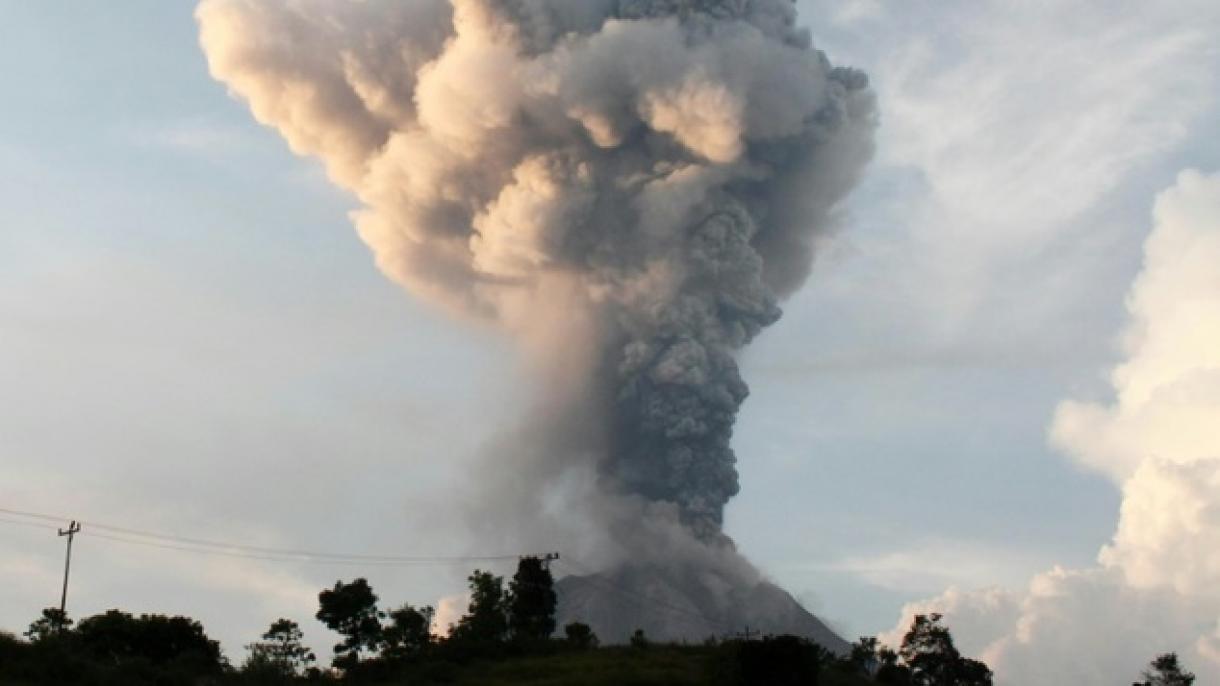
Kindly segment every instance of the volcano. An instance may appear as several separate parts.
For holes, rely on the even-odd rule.
[[[772,583],[761,581],[751,586],[735,586],[719,589],[677,578],[671,573],[655,567],[636,566],[621,568],[613,572],[563,577],[554,584],[558,599],[557,624],[560,628],[573,621],[588,624],[604,644],[624,644],[638,628],[651,640],[670,642],[700,642],[712,637],[721,639],[745,632],[767,634],[791,634],[806,638],[837,654],[847,654],[850,645],[819,619],[800,605],[792,595]]]

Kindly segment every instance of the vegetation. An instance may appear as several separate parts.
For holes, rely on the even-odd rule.
[[[520,640],[546,640],[554,634],[556,626],[554,617],[557,603],[557,598],[553,588],[553,578],[548,567],[541,559],[530,557],[521,560],[517,573],[510,583],[506,601],[509,630],[514,638]]]
[[[314,653],[301,643],[304,635],[295,621],[280,618],[262,636],[262,641],[247,645],[248,656],[242,667],[243,673],[265,683],[289,682],[298,677],[317,674],[312,664],[317,660]]]
[[[315,616],[319,621],[343,637],[343,641],[333,647],[333,665],[339,669],[346,669],[359,662],[362,651],[376,651],[382,635],[383,628],[380,621],[383,615],[377,610],[377,599],[366,579],[360,578],[348,584],[338,581],[332,589],[322,591],[319,596],[319,609]]]
[[[587,650],[592,648],[596,648],[599,644],[599,640],[588,625],[580,622],[574,622],[565,626],[564,630],[566,640],[570,647],[580,650]]]
[[[231,670],[222,657],[219,644],[208,637],[199,623],[186,617],[157,615],[134,616],[119,610],[113,610],[81,620],[75,628],[68,628],[70,623],[63,617],[55,630],[47,630],[56,611],[46,610],[26,634],[28,641],[20,641],[9,635],[0,635],[0,682],[7,684],[67,684],[98,685],[215,683]]]
[[[1184,670],[1179,663],[1177,655],[1173,653],[1167,653],[1159,656],[1151,662],[1149,668],[1142,673],[1143,681],[1138,683],[1133,686],[1192,686],[1195,680],[1195,675]]]
[[[468,611],[451,631],[452,640],[465,644],[490,646],[501,643],[507,635],[509,629],[503,578],[495,576],[488,572],[476,570],[468,579],[470,595],[470,602]]]
[[[42,611],[40,618],[34,621],[24,635],[32,641],[37,642],[50,637],[64,630],[72,624],[72,620],[67,617],[65,612],[58,608],[47,608]]]
[[[238,668],[231,665],[197,621],[184,617],[129,614],[116,609],[74,622],[56,609],[45,609],[20,638],[0,632],[0,682],[7,685],[78,684],[85,686],[145,686],[337,683],[391,685],[584,686],[867,686],[874,683],[905,686],[991,686],[993,676],[985,664],[961,655],[939,614],[917,616],[896,651],[867,636],[859,640],[846,655],[835,655],[816,644],[797,636],[769,636],[754,640],[709,640],[701,646],[656,643],[637,630],[627,646],[601,646],[590,626],[577,622],[563,626],[562,638],[554,638],[556,601],[551,574],[543,560],[524,558],[511,581],[477,569],[468,579],[471,601],[466,612],[444,637],[432,634],[433,608],[404,605],[383,612],[378,606],[379,599],[365,578],[339,582],[320,593],[316,619],[341,636],[329,668],[320,667],[297,622],[282,617],[271,623],[259,640],[246,646],[247,655]],[[1183,669],[1174,653],[1157,657],[1134,686],[1192,686],[1195,677]]]
[[[876,677],[879,683],[907,686],[992,686],[992,674],[989,668],[981,662],[963,657],[954,645],[949,630],[940,623],[942,616],[937,614],[915,616],[912,626],[905,636],[897,655],[883,647],[877,650],[879,666]]]

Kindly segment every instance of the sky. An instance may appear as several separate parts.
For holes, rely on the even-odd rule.
[[[891,631],[915,608],[942,608],[1011,683],[1043,683],[1025,653],[1040,645],[1046,597],[1078,599],[1082,618],[1116,597],[1172,624],[1158,631],[1204,675],[1216,612],[1202,619],[1185,610],[1218,567],[1205,559],[1194,576],[1160,580],[1156,572],[1189,558],[1205,539],[1194,517],[1176,558],[1143,556],[1166,532],[1139,527],[1202,457],[1175,458],[1169,439],[1187,410],[1171,404],[1167,430],[1142,421],[1143,387],[1187,363],[1207,371],[1220,365],[1206,353],[1217,300],[1205,260],[1196,279],[1173,279],[1213,243],[1175,252],[1178,237],[1220,228],[1214,200],[1220,145],[1216,138],[1220,12],[1212,3],[802,2],[801,19],[832,60],[867,70],[879,97],[878,152],[802,290],[784,304],[785,316],[742,355],[743,375],[752,387],[734,435],[743,491],[729,505],[727,530],[760,568],[848,637]],[[480,556],[521,552],[477,545],[450,494],[518,415],[523,372],[513,341],[490,329],[456,321],[411,298],[379,273],[348,219],[357,202],[329,182],[318,161],[297,157],[208,74],[190,4],[141,0],[106,6],[55,2],[0,2],[5,99],[0,114],[0,373],[0,506],[180,535],[256,545],[389,555]],[[311,620],[319,588],[360,573],[390,602],[433,603],[460,590],[473,562],[373,570],[196,555],[91,537],[86,530],[76,541],[69,611],[79,617],[113,607],[198,617],[234,659],[277,616],[296,618],[317,648],[333,640]],[[50,529],[0,522],[0,627],[17,632],[58,597],[64,543]],[[1203,303],[1184,323],[1161,314],[1186,301]],[[1097,630],[1084,618],[1054,625],[1070,636]],[[1102,683],[1113,674],[1097,672],[1071,683]],[[1199,512],[1220,498],[1203,490]]]

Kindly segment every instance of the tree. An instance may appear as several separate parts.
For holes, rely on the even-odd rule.
[[[390,623],[383,628],[381,653],[385,657],[391,659],[400,659],[418,654],[426,650],[433,640],[431,629],[434,613],[433,607],[414,608],[408,604],[387,613]]]
[[[468,578],[471,599],[466,614],[459,621],[453,632],[453,638],[477,643],[496,642],[503,640],[508,630],[503,583],[503,578],[476,569]]]
[[[174,664],[194,674],[218,674],[225,666],[218,642],[208,638],[199,622],[186,617],[157,615],[142,615],[137,618],[118,610],[111,611],[83,619],[73,633],[75,641],[83,653],[101,661],[117,664],[135,661],[143,661],[156,665]]]
[[[564,629],[567,642],[572,646],[578,649],[583,650],[597,647],[599,643],[598,638],[589,625],[578,622],[574,622],[565,626]]]
[[[1144,681],[1133,686],[1192,686],[1196,678],[1194,674],[1183,671],[1176,653],[1168,653],[1159,656],[1150,663],[1150,668],[1142,673]]]
[[[949,630],[940,624],[941,614],[916,615],[910,630],[905,635],[899,654],[910,672],[910,683],[914,686],[992,686],[991,672],[983,663],[962,657],[954,645]]]
[[[361,652],[366,650],[372,652],[376,650],[381,642],[383,628],[380,621],[383,616],[376,607],[378,599],[365,578],[359,578],[349,584],[337,581],[332,589],[324,590],[319,594],[319,607],[316,618],[329,628],[343,636],[344,640],[334,646],[334,666],[347,669],[359,661]]]
[[[535,557],[523,557],[519,562],[516,573],[510,583],[507,599],[509,628],[514,639],[547,640],[556,630],[555,613],[557,600],[553,585],[553,576],[542,559]]]
[[[73,622],[60,608],[46,608],[42,610],[40,618],[31,623],[27,631],[23,633],[30,641],[36,643],[60,634],[66,630]]]
[[[884,684],[888,686],[909,686],[911,682],[911,671],[907,666],[900,663],[898,653],[885,646],[880,646],[877,650],[877,671],[874,678],[877,683]]]
[[[312,651],[301,643],[303,633],[296,622],[281,618],[273,623],[262,636],[262,641],[247,645],[249,655],[243,667],[243,671],[265,677],[277,677],[287,679],[304,674],[316,659]]]
[[[854,673],[871,676],[878,670],[878,657],[879,643],[877,637],[861,637],[857,642],[851,645],[850,652],[845,661],[848,669]]]

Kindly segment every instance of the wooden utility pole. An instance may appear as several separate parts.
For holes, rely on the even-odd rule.
[[[66,627],[66,600],[68,587],[72,546],[75,534],[81,532],[81,526],[77,521],[72,520],[67,530],[61,529],[57,530],[60,537],[67,536],[67,546],[63,584],[61,596],[60,613],[60,620]]]

